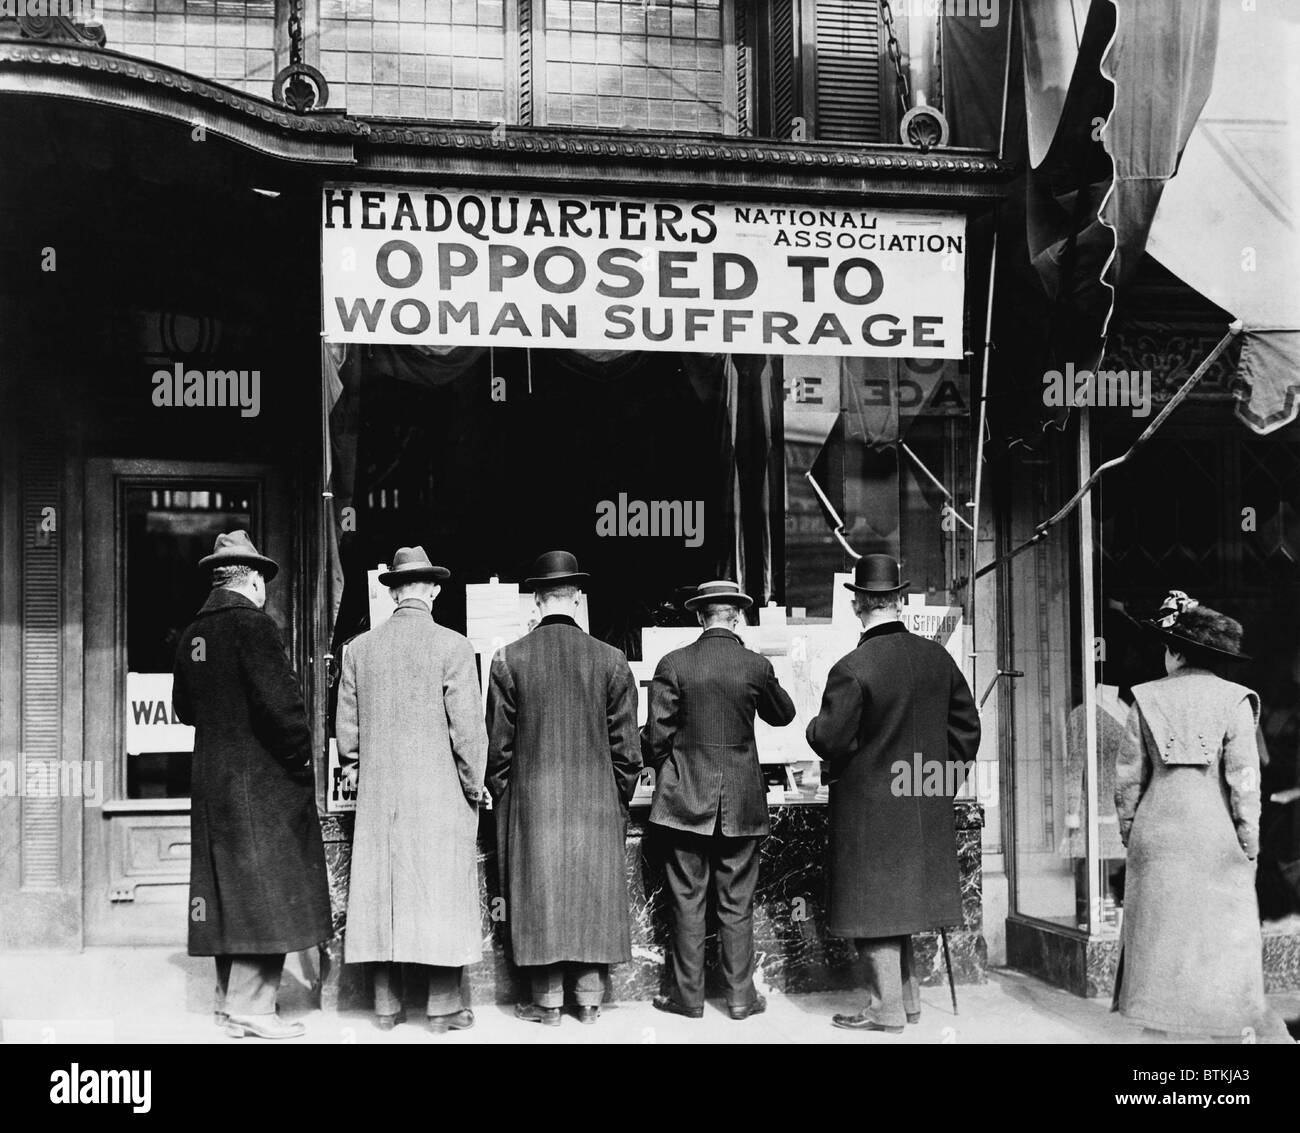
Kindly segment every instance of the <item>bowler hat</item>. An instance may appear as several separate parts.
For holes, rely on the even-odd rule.
[[[1224,614],[1204,606],[1181,591],[1171,591],[1154,618],[1138,623],[1162,639],[1174,651],[1205,659],[1222,658],[1234,660],[1250,660],[1250,656],[1240,650],[1244,630],[1239,622]]]
[[[874,594],[888,594],[902,591],[910,587],[910,581],[900,580],[901,570],[899,562],[888,554],[868,554],[859,559],[855,565],[853,583],[844,584],[847,590],[859,593]]]
[[[422,546],[399,548],[394,557],[392,567],[377,577],[382,586],[391,587],[410,582],[423,581],[439,582],[450,577],[450,571],[443,567],[432,564],[427,554]]]
[[[247,566],[258,570],[268,583],[278,574],[279,567],[275,561],[258,553],[246,530],[237,530],[230,533],[221,533],[216,536],[213,553],[199,560],[199,569],[212,569],[228,566]]]
[[[698,586],[695,594],[683,603],[686,609],[692,611],[701,605],[724,602],[744,609],[753,605],[753,599],[740,591],[738,584],[727,580],[717,580],[703,583]]]
[[[525,579],[525,585],[533,588],[588,580],[590,575],[580,571],[576,557],[569,552],[558,550],[542,554],[534,563],[531,576]]]

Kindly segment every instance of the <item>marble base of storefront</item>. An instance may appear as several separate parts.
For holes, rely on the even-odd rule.
[[[1120,950],[1119,935],[1093,937],[1042,923],[1011,916],[1006,921],[1007,966],[1034,975],[1049,983],[1086,997],[1108,997],[1112,995]],[[1275,929],[1265,926],[1263,938],[1263,960],[1266,992],[1273,993],[1300,989],[1300,931],[1293,929]]]
[[[761,987],[791,993],[849,989],[859,986],[851,943],[827,936],[824,918],[824,865],[828,814],[825,805],[793,804],[772,807],[771,834],[764,840],[755,912],[756,980]],[[647,833],[646,808],[634,807],[628,824],[626,855],[632,916],[632,962],[611,968],[607,998],[614,1001],[647,1000],[662,989],[671,920],[654,831]],[[321,1005],[328,1010],[368,1008],[372,998],[366,966],[343,964],[352,817],[325,818],[324,826],[336,931],[326,950],[322,972]],[[982,983],[986,981],[987,952],[982,930],[981,873],[982,808],[972,800],[957,803],[957,826],[964,923],[946,934],[956,983]],[[493,817],[485,811],[480,826],[480,894],[485,944],[483,960],[469,971],[475,1003],[506,1003],[528,999],[518,972],[509,961],[506,925],[491,921],[490,911],[498,891]],[[917,960],[925,985],[947,982],[939,934],[929,933],[915,937]],[[709,939],[708,995],[721,994],[716,979],[714,938]]]

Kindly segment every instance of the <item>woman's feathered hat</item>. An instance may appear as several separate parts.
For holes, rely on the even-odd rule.
[[[1155,617],[1139,624],[1162,638],[1171,649],[1177,652],[1236,660],[1250,660],[1249,656],[1240,650],[1244,630],[1239,622],[1219,612],[1204,606],[1183,592],[1175,590],[1170,592]]]

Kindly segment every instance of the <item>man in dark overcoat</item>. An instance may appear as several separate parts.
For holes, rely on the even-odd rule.
[[[557,551],[540,556],[527,583],[534,590],[541,619],[536,629],[496,652],[490,671],[487,707],[489,745],[487,786],[497,805],[498,860],[515,964],[530,970],[532,1002],[515,1007],[518,1018],[554,1026],[560,1023],[566,972],[574,977],[578,1020],[590,1024],[598,1018],[607,965],[631,960],[630,919],[625,867],[625,817],[641,769],[635,682],[623,652],[588,636],[577,623],[579,585],[588,579],[570,553]]]
[[[819,713],[806,730],[808,742],[825,764],[825,780],[830,783],[829,933],[856,941],[869,995],[869,1003],[857,1015],[835,1015],[833,1024],[850,1029],[902,1033],[904,1022],[919,1021],[920,1003],[912,956],[911,934],[962,923],[953,798],[977,752],[980,734],[979,716],[962,672],[942,645],[909,633],[900,620],[900,601],[909,583],[900,580],[899,563],[888,555],[866,555],[856,564],[852,604],[864,627],[858,646],[831,669]]]
[[[670,962],[672,993],[654,997],[656,1009],[696,1019],[703,1015],[707,893],[714,889],[719,927],[719,952],[729,1014],[737,1021],[766,1010],[765,998],[757,994],[753,979],[753,903],[759,868],[759,845],[769,830],[766,796],[754,733],[755,714],[771,726],[786,726],[796,717],[793,701],[779,683],[770,660],[746,648],[734,628],[752,601],[733,581],[721,580],[702,584],[684,606],[695,613],[704,631],[694,643],[666,654],[656,667],[642,739],[644,760],[656,770],[656,788],[650,816],[664,850],[667,883],[675,914]]]
[[[191,796],[191,867],[188,954],[215,957],[217,972],[216,1021],[234,1037],[290,1038],[303,1034],[303,1024],[282,1022],[275,1009],[285,954],[316,946],[331,936],[331,914],[324,852],[314,796],[310,732],[303,698],[272,618],[263,611],[267,583],[278,574],[278,564],[257,552],[246,531],[218,535],[214,551],[198,565],[212,573],[212,593],[180,639],[174,667],[173,706],[177,719],[195,727]]]

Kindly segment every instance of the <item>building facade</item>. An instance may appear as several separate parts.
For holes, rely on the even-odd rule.
[[[1129,423],[1084,413],[1029,444],[982,452],[982,407],[998,429],[1042,407],[989,363],[989,326],[1008,340],[1025,331],[991,294],[994,236],[1014,226],[1015,164],[1004,159],[999,103],[1011,29],[971,6],[732,0],[106,0],[96,12],[0,19],[0,128],[14,161],[0,189],[4,257],[0,439],[0,755],[15,771],[0,807],[8,852],[0,860],[0,948],[181,942],[188,882],[188,746],[170,716],[168,675],[176,638],[207,590],[192,569],[218,531],[241,527],[284,568],[269,601],[311,707],[338,931],[345,932],[349,821],[330,766],[332,692],[340,650],[377,615],[369,576],[399,545],[421,543],[454,573],[435,615],[472,638],[483,632],[484,585],[519,582],[536,553],[563,544],[593,572],[588,628],[644,667],[683,624],[676,592],[707,577],[731,576],[780,617],[753,628],[810,696],[844,625],[834,579],[859,552],[901,556],[912,581],[914,626],[949,643],[982,704],[985,734],[977,773],[959,810],[968,924],[953,939],[958,978],[980,979],[990,957],[1097,995],[1116,936],[1115,853],[1104,818],[1104,745],[1069,715],[1102,697],[1084,677],[1111,593],[1140,609],[1173,585],[1151,563],[1185,551],[1189,535],[1165,530],[1162,550],[1135,486],[1081,509],[1052,541],[977,581],[977,569],[1026,537],[1125,436]],[[630,315],[632,345],[568,335],[567,274],[554,278],[553,336],[483,312],[477,334],[468,325],[466,259],[427,260],[428,280],[405,292],[421,242],[444,230],[473,250],[477,214],[455,204],[544,201],[537,236],[569,205],[576,247],[601,216],[653,217],[689,249],[689,217],[764,217],[771,230],[845,230],[845,224],[948,224],[959,240],[897,269],[914,293],[956,294],[955,331],[941,357],[922,326],[905,343],[876,323],[869,353],[833,333],[729,348],[656,313]],[[823,820],[815,774],[797,750],[772,763],[773,806],[784,832],[760,897],[760,947],[770,983],[796,991],[843,984],[848,962],[820,932]],[[1292,437],[1260,447],[1238,437],[1230,475],[1277,483],[1277,541],[1251,582],[1265,626],[1287,600]],[[634,805],[628,859],[648,956],[662,945],[655,866]],[[699,505],[699,531],[599,530],[602,504]],[[373,241],[391,239],[385,283],[413,304],[369,322],[380,293],[347,287],[373,267]],[[1249,576],[1247,545],[1230,542],[1206,602]],[[980,104],[952,93],[976,60],[991,65],[993,97]],[[484,929],[495,936],[490,823],[484,816]],[[723,294],[740,286],[725,270],[674,285]],[[1295,703],[1275,694],[1278,752],[1293,732]],[[640,962],[616,992],[648,996],[657,976]],[[511,974],[499,950],[479,978],[506,996]],[[336,965],[326,997],[364,994]],[[1202,429],[1216,439],[1232,424],[1204,406]],[[867,268],[836,283],[859,299]]]

